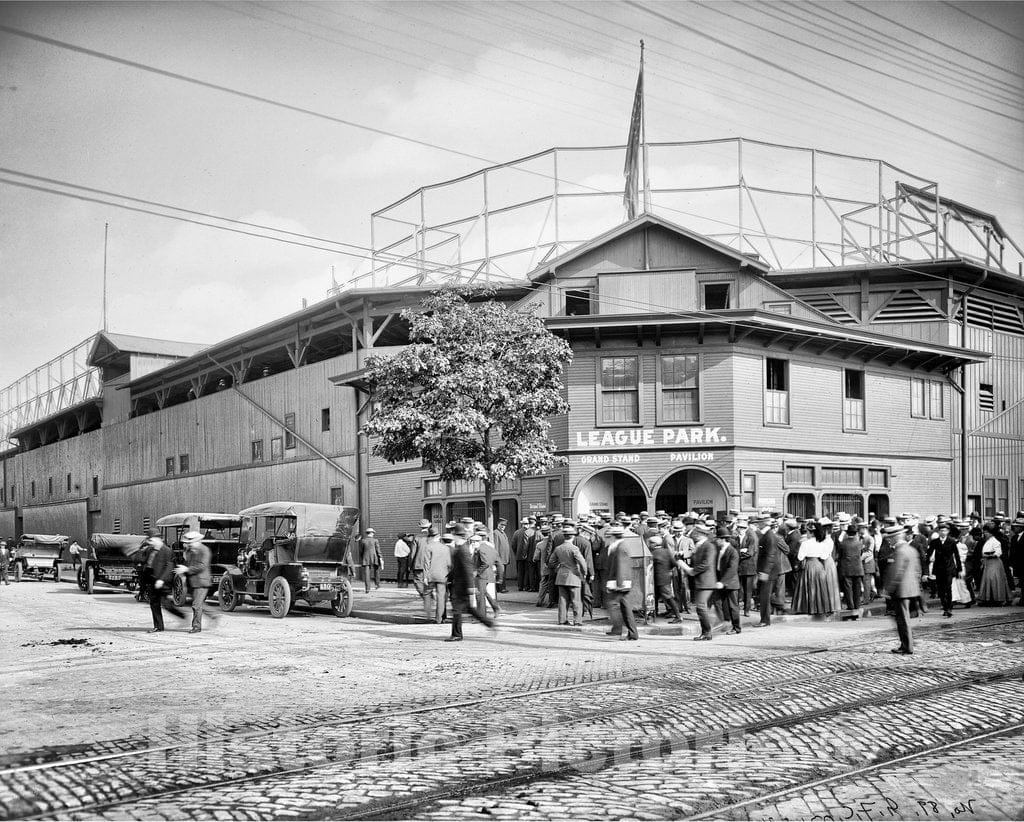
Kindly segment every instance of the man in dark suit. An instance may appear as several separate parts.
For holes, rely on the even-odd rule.
[[[959,552],[957,541],[951,538],[949,524],[944,522],[938,525],[938,538],[929,543],[927,559],[927,575],[936,588],[943,610],[943,617],[952,618],[952,581],[962,573],[963,568]]]
[[[648,545],[651,552],[654,575],[655,593],[655,611],[657,612],[659,602],[663,603],[666,611],[670,617],[668,623],[678,624],[682,621],[675,601],[675,595],[673,589],[673,576],[676,566],[672,550],[665,543],[665,539],[660,536],[653,536],[648,539]]]
[[[741,633],[739,600],[740,584],[738,571],[739,565],[739,551],[726,528],[719,527],[716,534],[716,541],[718,549],[717,572],[718,580],[716,586],[724,620],[730,622],[732,627],[727,633],[731,635]]]
[[[701,634],[693,639],[697,641],[710,641],[712,637],[712,627],[709,614],[709,602],[718,582],[716,573],[717,551],[716,545],[710,538],[710,529],[702,522],[694,526],[693,535],[695,545],[690,574],[694,580],[696,610],[701,628]]]
[[[512,562],[512,556],[509,535],[506,533],[507,519],[500,518],[493,532],[492,541],[497,551],[498,559],[496,566],[496,593],[507,593],[505,582],[506,567]]]
[[[757,571],[760,614],[760,621],[754,627],[768,627],[771,622],[771,596],[774,591],[780,568],[779,560],[781,539],[776,532],[769,517],[760,515],[754,519],[760,533],[758,546]]]
[[[840,584],[847,608],[855,613],[843,619],[858,619],[862,598],[864,570],[861,555],[863,546],[857,525],[851,522],[846,531],[837,536],[837,568]]]
[[[501,609],[497,602],[496,595],[492,597],[488,590],[489,585],[496,582],[496,567],[499,561],[498,551],[494,543],[487,540],[486,526],[479,525],[471,538],[471,548],[475,548],[473,554],[475,569],[475,583],[477,590],[477,602],[481,611],[485,612],[488,603],[491,607],[495,618],[501,614]]]
[[[150,529],[147,533],[147,539],[143,547],[149,551],[147,563],[149,585],[149,598],[154,628],[149,629],[149,633],[165,631],[162,612],[164,608],[180,619],[185,620],[184,612],[164,601],[164,596],[170,588],[175,568],[171,549],[159,536],[155,529]]]
[[[202,540],[204,535],[198,531],[189,531],[181,537],[184,550],[184,566],[178,567],[186,578],[191,595],[193,616],[190,634],[200,633],[202,629],[202,621],[206,600],[211,583],[210,565],[211,555],[209,548]],[[209,618],[216,620],[216,616],[212,611]]]
[[[903,529],[899,526],[890,526],[885,532],[897,540],[893,560],[889,565],[885,585],[885,594],[893,600],[900,646],[892,649],[892,653],[908,655],[913,654],[913,642],[910,621],[910,603],[921,596],[921,570],[919,554],[902,535]]]
[[[635,641],[639,638],[631,607],[626,598],[632,586],[632,561],[623,538],[626,529],[617,521],[609,527],[608,532],[611,539],[608,549],[606,595],[605,600],[612,626],[609,635]],[[626,636],[622,637],[623,624],[627,632]]]
[[[581,626],[582,622],[580,614],[582,608],[581,587],[588,575],[586,560],[575,541],[577,537],[575,528],[571,525],[564,528],[563,533],[566,539],[553,549],[549,558],[548,569],[558,595],[558,613],[557,624],[568,625],[568,610],[572,611],[572,625]]]
[[[1018,605],[1024,606],[1024,511],[1018,511],[1011,525],[1012,532],[1009,541],[1009,560],[1013,575],[1016,579],[1016,583],[1020,594]],[[1012,577],[1010,577],[1011,583],[1010,587],[1012,591]]]
[[[493,630],[494,626],[493,620],[486,616],[483,599],[478,600],[476,607],[470,605],[470,589],[476,585],[476,571],[468,540],[468,535],[464,526],[460,524],[453,527],[452,532],[454,539],[451,555],[450,597],[452,606],[452,625],[451,636],[445,639],[446,642],[463,641],[462,614],[468,613]]]

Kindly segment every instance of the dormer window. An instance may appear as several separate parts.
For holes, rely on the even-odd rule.
[[[567,289],[565,292],[565,316],[584,316],[592,314],[592,289],[578,289]]]
[[[728,309],[730,306],[730,283],[705,283],[703,286],[703,303],[702,308],[705,310],[715,310]]]

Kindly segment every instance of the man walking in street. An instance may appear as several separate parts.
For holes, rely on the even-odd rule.
[[[411,534],[405,533],[398,536],[394,548],[394,554],[397,564],[397,569],[396,586],[399,588],[407,588],[409,583],[409,558],[412,552],[411,543],[413,539]]]
[[[606,602],[613,628],[607,634],[634,641],[639,639],[636,623],[633,616],[632,609],[626,598],[632,587],[632,562],[623,537],[625,530],[621,524],[613,523],[608,530],[612,538],[608,551],[608,579],[606,585]],[[626,636],[622,637],[623,625],[626,629]]]
[[[486,616],[484,600],[480,598],[475,607],[470,604],[470,590],[474,587],[476,580],[476,571],[465,527],[460,524],[453,527],[451,561],[451,581],[450,592],[452,607],[452,624],[451,635],[444,641],[452,642],[463,641],[462,622],[463,614],[468,613],[493,630],[495,626],[493,620]]]
[[[521,521],[520,526],[512,535],[510,547],[517,564],[517,588],[520,592],[532,590],[530,581],[532,556],[532,544],[533,531],[530,518],[524,517]]]
[[[210,567],[211,555],[209,548],[202,542],[203,534],[197,531],[191,531],[184,534],[181,539],[184,550],[184,565],[176,567],[175,571],[184,575],[192,597],[192,623],[189,634],[201,633],[205,603],[211,583]],[[211,611],[210,618],[216,620],[216,615]]]
[[[895,654],[909,655],[913,653],[913,641],[910,623],[910,603],[921,596],[921,570],[919,554],[903,536],[903,530],[899,525],[885,530],[897,539],[893,560],[889,565],[885,586],[885,593],[893,602],[900,645],[891,652]]]
[[[846,608],[852,612],[849,616],[842,619],[859,619],[862,599],[864,570],[861,555],[863,545],[859,533],[858,525],[851,521],[844,532],[839,533],[836,548],[838,555],[837,568],[840,586],[845,602]]]
[[[359,540],[360,563],[362,568],[366,594],[370,592],[371,574],[375,586],[375,590],[379,589],[382,560],[379,542],[376,538],[375,531],[372,527],[366,529],[363,538]]]
[[[951,618],[953,602],[952,587],[953,580],[959,577],[963,570],[957,541],[951,538],[949,525],[946,521],[937,526],[938,538],[929,542],[927,561],[927,575],[937,590],[945,618]]]
[[[172,551],[160,537],[155,529],[150,529],[147,533],[147,539],[143,547],[149,551],[147,563],[149,586],[149,600],[154,628],[149,629],[149,633],[165,631],[162,610],[165,609],[180,619],[185,620],[185,614],[173,605],[165,602],[164,597],[170,587],[175,567],[173,561]]]
[[[451,534],[444,534],[448,544],[439,539],[437,529],[433,526],[429,526],[424,551],[425,584],[424,607],[428,618],[437,624],[441,624],[445,617],[448,579],[451,571],[451,543],[455,540]]]
[[[731,623],[731,629],[726,633],[733,635],[741,633],[739,600],[740,582],[738,573],[739,559],[738,549],[731,539],[728,529],[721,527],[717,530],[716,539],[718,551],[716,588],[724,620]]]
[[[718,580],[716,572],[717,552],[715,544],[709,537],[709,529],[704,523],[694,525],[693,534],[695,545],[690,574],[693,578],[695,591],[695,605],[702,632],[698,637],[694,637],[694,641],[711,641],[713,635],[709,612],[710,599],[716,588]]]
[[[582,607],[581,594],[581,586],[588,575],[587,563],[582,553],[571,537],[576,537],[575,528],[570,525],[563,529],[566,539],[554,549],[549,560],[549,573],[557,590],[558,602],[558,613],[557,624],[568,625],[568,610],[572,611],[572,625],[582,626],[580,612]]]
[[[502,594],[507,593],[505,582],[506,570],[512,559],[511,547],[509,537],[506,532],[507,524],[507,519],[500,517],[493,533],[492,541],[497,551],[498,559],[496,566],[496,592]]]
[[[673,576],[676,566],[672,550],[665,543],[665,538],[658,536],[653,536],[648,539],[648,545],[651,551],[655,586],[655,613],[656,617],[659,603],[663,603],[670,624],[677,624],[682,622],[675,600],[675,594],[673,590]]]
[[[489,587],[496,585],[496,566],[499,560],[496,546],[487,539],[486,525],[479,525],[472,536],[475,579],[475,585],[477,593],[477,603],[481,612],[485,613],[487,604],[491,606],[494,617],[499,617],[501,610],[496,598],[496,589]]]

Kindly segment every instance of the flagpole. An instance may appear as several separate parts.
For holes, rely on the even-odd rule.
[[[648,147],[646,141],[646,114],[643,98],[641,102],[641,137],[643,172],[643,210],[646,215],[650,210],[649,173]],[[642,38],[640,41],[640,71],[642,76],[644,67],[644,42]],[[645,93],[645,89],[641,87],[641,96],[643,97]]]
[[[103,330],[105,333],[108,329],[107,316],[107,267],[108,245],[108,232],[109,224],[105,222],[104,233],[103,279],[102,310],[102,318]]]

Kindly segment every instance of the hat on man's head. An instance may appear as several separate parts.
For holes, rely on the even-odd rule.
[[[375,533],[375,529],[371,527],[369,527],[365,529],[365,534],[370,534]]]
[[[419,526],[421,529],[425,528],[429,528],[431,524],[430,520],[424,518],[419,521]]]
[[[184,542],[196,542],[201,541],[204,537],[203,533],[196,531],[189,531],[182,535],[181,540]]]
[[[520,522],[521,525],[526,525],[530,524],[532,518],[528,517],[523,517]]]
[[[762,524],[769,521],[770,517],[766,514],[761,513],[751,514],[749,519],[749,523]]]
[[[681,532],[684,528],[684,523],[678,520],[674,520],[671,525],[671,531]]]
[[[851,515],[845,512],[839,512],[836,516],[836,520],[841,524],[849,523],[851,519]]]
[[[480,534],[486,535],[488,532],[485,524],[479,523],[474,526],[474,532]]]
[[[1024,511],[1018,511],[1014,519],[1011,524],[1016,527],[1024,527]]]
[[[711,534],[712,530],[705,522],[699,521],[693,525],[693,529],[694,533],[701,535],[706,535]]]
[[[924,522],[928,525],[933,526],[937,524],[938,519],[934,514],[925,518]]]
[[[463,524],[471,525],[475,523],[475,519],[470,516],[464,516],[458,521]]]
[[[899,525],[887,525],[883,530],[884,535],[893,536],[898,535],[903,533],[904,531],[903,527]]]
[[[648,545],[654,547],[663,545],[663,538],[660,536],[654,535],[649,537],[647,541]]]
[[[451,533],[456,537],[467,537],[467,531],[465,527],[460,523],[454,526],[451,530]]]
[[[980,514],[976,511],[972,511],[969,515],[968,519],[974,520],[978,520],[980,521],[982,519]]]
[[[608,529],[608,533],[614,536],[622,536],[625,532],[625,528],[621,523],[617,522],[613,522]]]
[[[577,534],[575,526],[570,523],[563,526],[562,531],[564,535],[569,536]]]
[[[827,516],[823,516],[817,520],[818,524],[825,527],[830,526],[833,524],[831,519]]]
[[[884,524],[889,525],[896,525],[896,518],[892,515],[884,517]]]
[[[716,538],[728,538],[730,535],[729,529],[723,526],[718,526],[715,532]]]
[[[509,523],[507,522],[509,521],[505,518],[499,518],[497,522],[498,525],[505,524]]]

